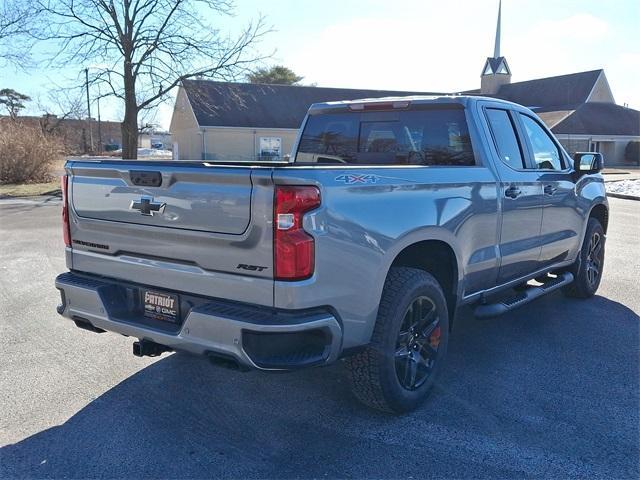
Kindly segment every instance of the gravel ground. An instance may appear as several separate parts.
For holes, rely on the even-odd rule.
[[[288,374],[241,373],[215,368],[202,359],[175,354],[144,360],[131,356],[131,339],[111,334],[98,335],[78,329],[54,313],[59,298],[53,286],[54,275],[64,271],[58,201],[0,201],[0,451],[0,478],[426,478],[639,478],[640,447],[640,342],[639,337],[640,285],[639,227],[636,201],[610,199],[611,214],[604,279],[597,296],[589,301],[567,299],[557,292],[509,314],[490,321],[476,321],[467,310],[461,313],[451,340],[448,363],[430,400],[419,411],[400,417],[380,414],[363,408],[349,393],[342,365]]]

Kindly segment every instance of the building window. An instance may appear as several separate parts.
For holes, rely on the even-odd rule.
[[[509,73],[504,64],[505,63],[501,63],[499,68],[498,69],[496,73],[501,74],[507,74]]]
[[[282,140],[281,137],[259,137],[259,159],[263,161],[268,161],[281,159]]]

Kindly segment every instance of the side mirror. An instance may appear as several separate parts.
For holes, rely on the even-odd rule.
[[[594,174],[600,172],[604,167],[604,162],[602,154],[597,152],[576,152],[574,155],[574,170],[580,174]]]

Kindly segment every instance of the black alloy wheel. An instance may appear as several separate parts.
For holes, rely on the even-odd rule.
[[[594,231],[589,241],[588,252],[586,260],[586,270],[587,280],[591,288],[594,288],[598,285],[602,271],[602,265],[604,257],[603,240],[600,232]]]
[[[566,295],[571,297],[584,299],[592,297],[596,292],[601,282],[604,268],[606,235],[601,224],[597,219],[593,218],[589,218],[582,246],[576,261],[568,270],[574,275],[574,281],[563,289]]]
[[[409,267],[392,267],[388,274],[382,295],[375,326],[370,343],[366,348],[348,357],[346,362],[354,394],[360,401],[373,408],[388,412],[401,413],[410,411],[418,407],[429,395],[442,369],[447,350],[449,331],[449,317],[447,301],[442,287],[436,278],[427,271]]]
[[[395,359],[396,373],[400,385],[407,390],[414,390],[420,387],[427,380],[433,369],[436,362],[441,333],[440,321],[435,304],[429,297],[422,296],[415,299],[405,313],[396,344]]]

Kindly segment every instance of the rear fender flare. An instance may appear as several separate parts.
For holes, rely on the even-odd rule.
[[[463,286],[463,270],[461,260],[461,255],[456,237],[449,231],[441,227],[434,227],[424,227],[413,230],[399,237],[385,253],[375,284],[376,285],[375,298],[380,302],[383,290],[388,273],[393,263],[400,253],[406,248],[420,242],[432,240],[440,241],[450,246],[454,253],[456,261],[457,279],[456,297],[460,300]],[[372,322],[369,327],[368,336],[369,338],[373,332],[375,322]],[[376,310],[376,319],[377,317],[377,308]]]

